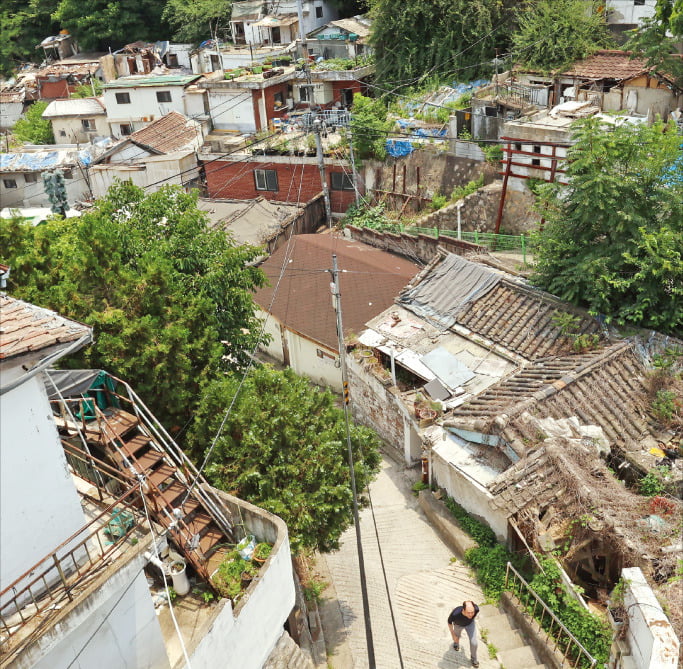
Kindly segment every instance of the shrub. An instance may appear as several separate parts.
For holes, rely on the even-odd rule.
[[[434,211],[436,211],[446,206],[449,201],[447,196],[440,194],[438,191],[433,194],[432,199],[430,204],[430,208]]]

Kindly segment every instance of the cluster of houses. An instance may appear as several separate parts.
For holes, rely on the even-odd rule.
[[[616,669],[675,668],[683,622],[676,598],[683,459],[662,458],[683,448],[681,434],[661,424],[648,410],[648,381],[655,357],[683,347],[683,341],[651,332],[622,332],[536,288],[474,242],[350,227],[341,233],[319,230],[330,212],[340,216],[359,195],[393,197],[405,204],[427,202],[424,184],[438,182],[444,190],[482,175],[488,185],[457,208],[457,226],[483,212],[490,230],[498,226],[509,195],[492,181],[476,144],[452,139],[447,155],[411,155],[362,169],[357,182],[349,157],[333,152],[356,92],[366,92],[372,77],[369,21],[361,16],[340,20],[327,0],[284,1],[248,0],[232,3],[232,45],[208,40],[197,47],[166,42],[131,44],[111,54],[82,54],[67,32],[42,41],[46,64],[21,70],[0,91],[3,122],[9,128],[32,101],[44,100],[57,145],[30,146],[0,154],[0,197],[4,213],[38,221],[50,205],[41,174],[61,170],[70,207],[102,197],[117,178],[151,190],[168,183],[203,192],[199,204],[216,227],[230,231],[237,241],[264,247],[261,266],[271,283],[254,294],[270,340],[261,353],[322,385],[342,390],[341,365],[346,366],[354,417],[375,429],[406,466],[421,466],[425,483],[443,489],[513,551],[562,554],[559,565],[580,606],[602,606],[621,576],[629,574],[626,632],[615,637],[610,666]],[[308,610],[293,572],[286,525],[273,515],[210,487],[126,383],[98,370],[55,372],[53,364],[93,340],[91,328],[0,292],[1,458],[0,660],[10,666],[144,666],[313,667],[320,620]],[[475,139],[503,142],[509,189],[523,190],[528,179],[560,179],[573,119],[620,110],[622,122],[647,123],[658,117],[680,119],[683,95],[673,80],[623,51],[605,50],[551,75],[514,69],[475,89],[470,109],[453,115],[448,125],[453,139],[466,128]],[[211,582],[229,545],[248,535],[273,546],[271,555],[239,598],[214,597]],[[626,487],[655,468],[663,468],[678,493],[644,513],[642,500]],[[610,22],[629,27],[654,11],[654,1],[610,0]],[[346,344],[339,349],[328,271],[333,253],[339,261]],[[172,578],[174,592],[192,602],[171,621],[161,582]],[[312,112],[326,122],[323,166],[310,143]],[[77,86],[101,86],[103,95],[72,99]],[[0,290],[12,269],[0,264]],[[455,209],[439,225],[455,224]],[[653,592],[670,606],[668,618]]]

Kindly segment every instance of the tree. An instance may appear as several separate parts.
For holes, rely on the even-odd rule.
[[[583,0],[533,0],[523,4],[516,12],[518,27],[512,35],[513,49],[513,56],[525,66],[544,72],[565,68],[572,63],[588,56],[600,49],[612,45],[612,40],[609,34],[604,12],[597,12],[597,3],[587,3]]]
[[[94,327],[94,344],[68,359],[71,366],[103,368],[129,382],[160,419],[171,425],[184,425],[195,410],[201,385],[220,372],[241,368],[258,339],[260,322],[256,319],[252,291],[266,280],[260,270],[246,266],[259,252],[253,247],[236,246],[223,232],[208,228],[206,215],[196,208],[197,196],[169,186],[149,195],[129,183],[119,183],[111,187],[109,194],[78,219],[55,219],[37,227],[3,220],[0,226],[0,247],[4,248],[3,261],[11,266],[10,289],[12,294]]]
[[[82,50],[105,50],[109,48],[117,48],[137,40],[155,41],[167,32],[167,28],[162,21],[163,4],[150,0],[91,0],[85,6],[78,0],[59,0],[59,4],[53,16],[60,24],[74,35]]]
[[[185,0],[167,0],[163,13],[163,19],[176,31],[173,36],[177,40],[193,43],[199,43],[204,40],[217,36],[222,39],[227,40],[230,35],[229,23],[231,14],[232,0],[196,0],[190,3]]]
[[[103,92],[103,84],[99,79],[92,77],[90,82],[78,85],[70,96],[71,98],[78,99],[100,96]]]
[[[591,118],[575,122],[572,127],[575,144],[570,150],[566,170],[569,186],[551,184],[541,187],[541,208],[548,224],[538,236],[537,263],[532,281],[560,297],[576,304],[580,304],[618,324],[632,324],[680,334],[683,326],[683,162],[679,148],[681,141],[673,124],[656,123],[651,127],[626,124],[607,127],[601,119]]]
[[[634,31],[632,36],[627,45],[633,52],[633,57],[644,57],[650,67],[673,76],[679,89],[683,89],[683,59],[677,53],[677,45],[683,38],[683,0],[657,0],[654,16],[644,19],[640,27]]]
[[[13,134],[20,140],[32,144],[54,144],[55,142],[51,122],[41,116],[49,104],[44,101],[35,101],[27,110],[23,116],[16,123],[13,129]]]
[[[372,40],[376,58],[376,77],[381,86],[390,89],[420,84],[428,78],[468,81],[492,70],[489,61],[495,56],[494,47],[505,49],[509,31],[502,19],[504,15],[504,3],[499,0],[404,0],[397,9],[396,0],[370,0],[370,13],[373,20]]]
[[[370,158],[382,160],[386,157],[386,145],[387,133],[393,123],[387,121],[387,110],[381,100],[366,97],[359,93],[355,93],[353,99],[353,112],[351,120],[351,127],[353,143],[354,157],[359,160]]]
[[[240,379],[233,375],[210,383],[203,394],[189,439],[194,457],[201,462],[215,440],[215,447],[205,473],[212,485],[232,493],[280,516],[287,523],[292,550],[313,549],[328,551],[337,548],[340,535],[352,522],[352,496],[347,456],[347,445],[343,412],[335,406],[335,397],[330,391],[315,387],[289,369],[277,372],[267,365],[252,369],[240,388]],[[377,472],[380,459],[378,436],[368,428],[352,424],[351,433],[357,491],[361,492]]]

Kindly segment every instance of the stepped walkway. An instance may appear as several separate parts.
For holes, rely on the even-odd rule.
[[[532,669],[543,666],[504,612],[493,605],[483,605],[484,597],[466,565],[460,560],[450,562],[453,555],[426,519],[410,489],[411,482],[402,466],[384,457],[380,474],[371,487],[375,516],[397,629],[404,669],[440,668],[451,669],[471,666],[468,639],[462,635],[460,652],[454,652],[446,621],[451,609],[466,599],[472,599],[480,605],[481,612],[477,619],[480,634],[479,659],[481,669]],[[328,666],[332,669],[362,669],[368,666],[362,604],[356,552],[355,530],[351,527],[342,537],[340,550],[318,558],[320,577],[330,582],[321,611],[323,628],[328,650]],[[361,527],[377,669],[397,669],[401,667],[370,508],[361,511]],[[482,634],[497,651],[491,658]]]

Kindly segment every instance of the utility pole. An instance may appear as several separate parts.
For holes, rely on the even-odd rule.
[[[354,201],[355,205],[359,205],[360,195],[358,185],[358,175],[356,169],[355,158],[353,148],[353,141],[352,128],[350,123],[348,129],[348,140],[349,144],[350,156],[352,168],[352,176],[354,192]]]
[[[322,126],[322,122],[320,118],[316,118],[313,122],[313,131],[315,136],[317,157],[321,180],[325,208],[326,220],[329,229],[332,227],[331,207],[326,177],[321,137]]]
[[[353,511],[357,548],[360,577],[360,581],[364,615],[369,669],[376,668],[370,613],[360,528],[352,446],[350,432],[349,410],[348,375],[346,365],[346,354],[343,331],[341,297],[339,283],[339,274],[336,254],[332,254],[333,262],[331,290],[336,317],[339,355],[344,395],[344,409],[350,477],[353,499]]]
[[[297,0],[297,9],[299,33],[299,38],[301,41],[304,64],[303,69],[306,79],[307,98],[309,103],[310,108],[313,104],[313,88],[309,63],[309,56],[304,28],[302,0]]]

